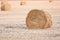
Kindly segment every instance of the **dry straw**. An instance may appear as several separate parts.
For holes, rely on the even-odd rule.
[[[29,29],[43,29],[50,28],[52,24],[52,22],[50,14],[42,10],[31,10],[28,14],[26,18],[26,24]]]

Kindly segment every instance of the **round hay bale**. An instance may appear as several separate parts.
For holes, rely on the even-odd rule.
[[[49,13],[46,12],[41,10],[31,10],[28,14],[26,18],[26,24],[29,29],[41,29],[50,28],[52,24],[51,15],[50,17]]]
[[[8,1],[2,1],[1,4],[1,11],[6,11],[10,10],[10,3],[9,5]]]
[[[55,0],[49,0],[50,3],[54,1]]]
[[[23,1],[19,4],[23,6],[24,5],[25,7],[26,3],[27,2]]]

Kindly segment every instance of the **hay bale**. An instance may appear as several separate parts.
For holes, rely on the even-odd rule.
[[[24,5],[25,7],[26,3],[27,2],[23,1],[19,4],[23,6]]]
[[[6,1],[2,1],[1,4],[1,11],[6,11],[10,10],[10,4]]]
[[[26,18],[26,24],[29,29],[41,29],[50,28],[52,24],[51,17],[49,14],[50,13],[45,12],[41,10],[31,10],[28,14]]]
[[[55,0],[49,0],[50,3],[54,1]]]

